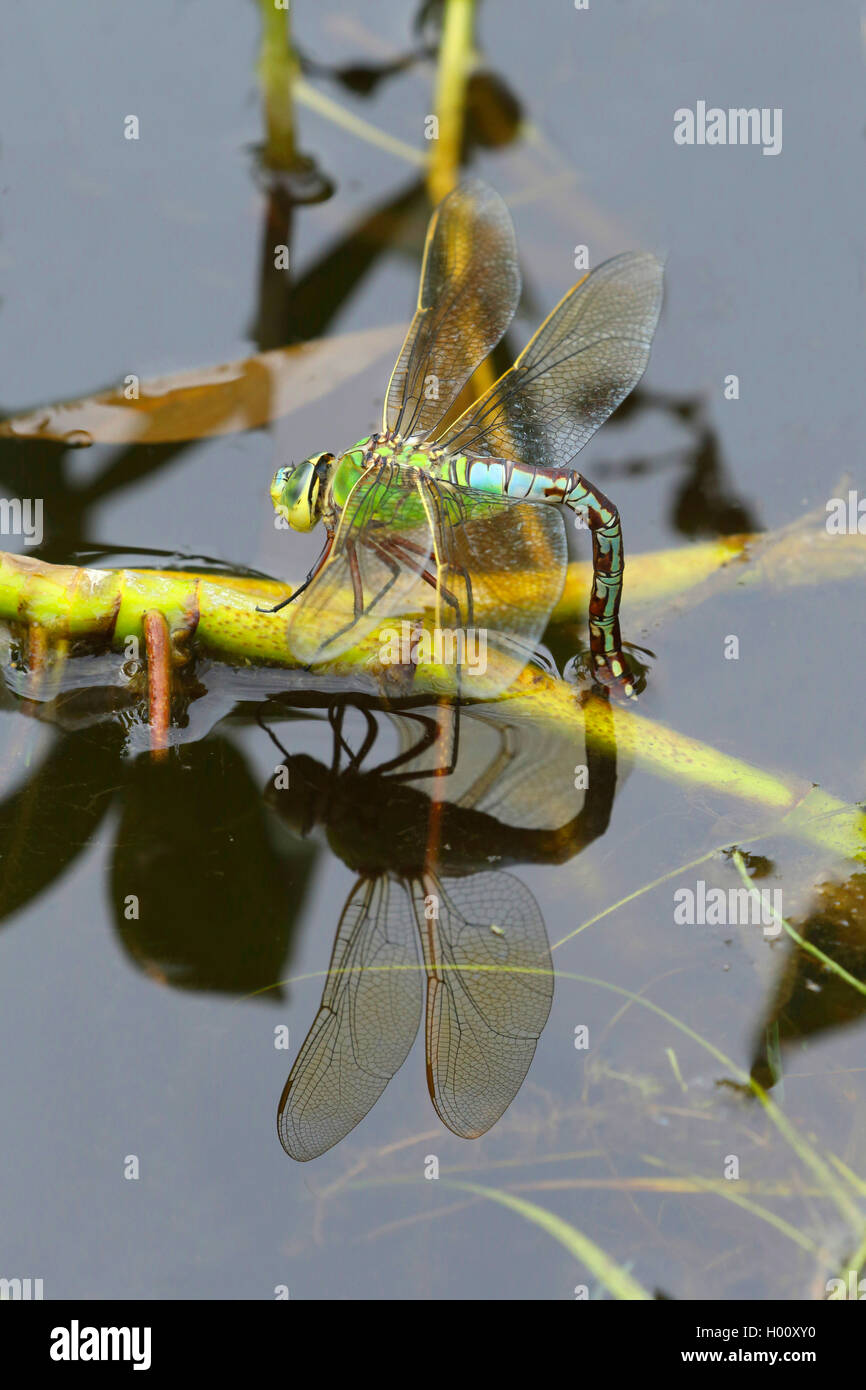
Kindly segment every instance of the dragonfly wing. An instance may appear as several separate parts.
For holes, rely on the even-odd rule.
[[[412,479],[395,464],[385,463],[369,468],[355,484],[344,507],[327,561],[291,612],[288,639],[291,650],[299,661],[312,664],[337,658],[388,621],[422,611],[431,591],[422,576],[431,563],[433,544],[428,516]]]
[[[426,920],[423,901],[416,898],[416,912],[422,931],[427,978],[426,1045],[428,1084],[433,1104],[444,1123],[457,1135],[471,1139],[484,1133],[500,1118],[517,1093],[529,1069],[538,1040],[549,1015],[553,994],[553,969],[543,920],[534,898],[522,882],[508,873],[490,871],[463,878],[443,878],[425,886],[438,897],[438,919]]]
[[[342,914],[319,1011],[292,1068],[279,1105],[278,1130],[284,1149],[295,1159],[306,1162],[330,1149],[364,1118],[408,1055],[418,1030],[421,1014],[421,985],[418,971],[412,912],[403,887],[385,878],[359,880]]]
[[[526,502],[428,479],[425,485],[432,517],[439,594],[435,626],[445,634],[450,629],[471,630],[473,658],[463,663],[459,675],[461,689],[475,698],[491,696],[508,686],[530,659],[562,591],[567,561],[567,544],[560,509],[535,502]]]
[[[661,305],[663,266],[649,253],[626,253],[604,263],[569,291],[541,326],[513,366],[437,440],[449,452],[472,452],[529,463],[553,462],[563,467],[584,445],[636,385],[646,366]]]
[[[500,341],[512,319],[521,292],[515,235],[509,212],[500,196],[479,180],[470,180],[455,188],[435,210],[427,232],[417,308],[393,372],[385,399],[382,426],[406,436],[425,436],[442,418],[478,365]]]
[[[329,558],[300,601],[289,629],[289,644],[297,658],[310,664],[335,658],[375,631],[384,644],[385,623],[412,616],[431,620],[440,645],[433,662],[459,667],[459,686],[473,680],[472,695],[491,694],[506,687],[529,660],[562,591],[567,555],[564,527],[557,508],[454,485],[424,472],[384,463],[358,481],[344,509]],[[472,643],[472,663],[465,658]]]

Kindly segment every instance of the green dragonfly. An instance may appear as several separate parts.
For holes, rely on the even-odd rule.
[[[495,648],[495,680],[502,688],[526,665],[562,592],[568,555],[561,511],[540,502],[567,506],[592,532],[594,577],[589,609],[591,659],[595,678],[632,696],[634,687],[621,646],[618,616],[623,578],[623,539],[617,508],[571,466],[571,460],[634,387],[646,366],[661,304],[662,266],[650,253],[625,253],[602,264],[569,291],[538,330],[512,367],[455,420],[451,407],[475,370],[501,340],[517,307],[521,286],[514,229],[503,199],[480,180],[460,184],[435,210],[427,232],[417,307],[386,391],[381,430],[339,454],[324,452],[276,471],[270,491],[275,510],[294,530],[309,531],[321,520],[328,534],[319,560],[289,601],[301,598],[288,629],[289,646],[307,664],[328,661],[407,615],[434,622],[434,632],[466,633],[482,623]]]

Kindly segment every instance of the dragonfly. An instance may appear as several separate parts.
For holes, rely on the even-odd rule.
[[[590,666],[596,681],[633,697],[634,683],[621,643],[619,617],[624,565],[621,522],[615,505],[571,464],[575,456],[635,386],[646,366],[661,306],[663,265],[650,253],[626,253],[600,264],[567,292],[508,370],[455,419],[454,403],[472,375],[503,338],[517,308],[521,287],[515,231],[503,198],[479,179],[460,183],[435,209],[426,236],[417,306],[385,394],[381,429],[341,453],[323,452],[277,470],[270,489],[275,512],[293,529],[304,532],[324,523],[325,547],[305,580],[285,603],[297,603],[288,628],[288,644],[300,661],[312,665],[338,657],[407,613],[453,636],[483,628],[496,649],[495,676],[503,688],[522,668],[542,635],[564,586],[567,552],[563,506],[592,534],[593,578],[589,607]],[[444,649],[458,662],[463,648],[456,641]]]

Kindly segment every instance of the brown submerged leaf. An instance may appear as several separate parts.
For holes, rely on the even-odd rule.
[[[404,325],[394,324],[276,349],[230,363],[187,371],[142,383],[138,400],[125,399],[122,388],[68,403],[52,405],[0,423],[0,437],[34,438],[72,443],[159,444],[232,433],[259,427],[323,396],[381,357],[396,351],[403,337]]]

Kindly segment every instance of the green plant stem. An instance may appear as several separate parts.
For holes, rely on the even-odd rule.
[[[288,9],[277,8],[273,0],[259,0],[262,25],[262,36],[257,68],[264,106],[266,137],[263,161],[268,168],[278,170],[290,170],[296,166],[297,154],[292,97],[293,84],[298,72],[298,62],[291,43]]]
[[[0,618],[23,625],[43,645],[87,636],[119,649],[128,636],[144,639],[143,616],[153,609],[164,614],[173,643],[182,657],[193,640],[212,657],[237,664],[297,666],[288,645],[287,613],[262,612],[290,595],[289,587],[268,579],[139,570],[106,571],[53,565],[0,552]],[[614,707],[602,696],[588,695],[579,701],[573,686],[529,666],[497,699],[503,711],[582,736],[595,746],[634,760],[648,771],[680,785],[701,787],[763,807],[774,815],[773,829],[799,836],[842,857],[866,860],[866,814],[801,779],[770,773],[650,719],[630,708]],[[379,643],[376,635],[321,668],[323,673],[347,678],[379,672]],[[433,666],[416,672],[415,692],[436,697],[455,693],[453,671]]]
[[[431,204],[436,205],[448,194],[458,181],[465,120],[466,87],[474,56],[475,0],[446,0],[435,91],[434,107],[438,130],[433,146],[428,177],[428,188]]]

